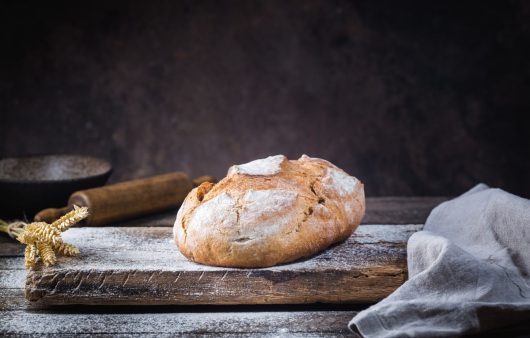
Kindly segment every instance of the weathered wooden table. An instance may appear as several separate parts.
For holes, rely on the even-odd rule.
[[[257,305],[138,305],[150,303],[142,293],[136,294],[136,298],[106,290],[101,298],[93,302],[84,294],[79,295],[66,287],[62,293],[53,277],[49,284],[45,278],[28,279],[28,297],[39,301],[29,302],[25,297],[26,272],[23,265],[23,247],[5,236],[0,236],[0,335],[24,335],[28,334],[61,335],[122,335],[159,336],[204,334],[214,336],[253,336],[257,335],[274,336],[284,335],[310,337],[351,335],[346,325],[354,315],[392,290],[386,290],[381,294],[362,296],[355,301],[347,303],[337,294],[337,300],[341,304],[321,304],[309,294],[299,301],[286,295],[274,299],[271,303],[308,303],[304,304],[267,304],[270,299],[256,296],[259,290],[253,290],[253,300],[245,301],[244,294],[234,295],[234,301],[224,294],[222,304],[261,303]],[[390,232],[393,226],[405,227],[409,233],[420,229],[431,209],[447,198],[435,197],[414,198],[386,197],[384,198],[368,198],[366,215],[358,232],[376,229]],[[147,218],[127,222],[118,226],[136,227],[132,232],[159,233],[167,233],[169,229],[159,228],[172,226],[175,211]],[[403,261],[391,264],[398,264],[407,276],[404,252],[406,239],[401,238],[398,242],[389,244],[399,249]],[[77,287],[82,285],[93,291],[95,287],[88,276],[79,279]],[[182,304],[179,294],[168,294],[171,304]],[[205,304],[203,295],[199,294],[194,304]],[[217,279],[230,278],[231,274],[225,272]],[[208,280],[208,275],[199,274],[198,280]],[[106,276],[96,282],[105,285]],[[56,305],[69,303],[94,305]],[[59,278],[68,279],[67,273]],[[281,270],[268,272],[281,274]],[[102,305],[100,304],[127,304],[125,305]],[[166,298],[160,297],[155,304]],[[128,278],[129,274],[118,279]],[[93,264],[88,261],[85,265]]]

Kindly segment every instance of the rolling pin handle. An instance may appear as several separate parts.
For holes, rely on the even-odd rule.
[[[39,222],[44,222],[51,223],[67,213],[72,210],[73,210],[73,207],[69,206],[65,206],[67,207],[59,208],[51,208],[45,209],[41,211],[34,216],[34,221]]]

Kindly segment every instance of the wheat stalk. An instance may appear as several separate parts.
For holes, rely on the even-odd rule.
[[[61,232],[63,232],[89,215],[87,207],[79,207],[74,205],[74,209],[63,216],[54,222],[50,224],[43,222],[26,223],[21,221],[17,221],[8,223],[0,219],[0,232],[4,232],[13,238],[26,245],[25,254],[25,266],[27,270],[35,267],[38,257],[47,266],[56,264],[56,254],[68,256],[74,256],[79,254],[79,249],[70,244],[64,243],[61,237]]]

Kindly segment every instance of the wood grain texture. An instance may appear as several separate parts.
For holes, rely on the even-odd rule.
[[[421,228],[421,225],[363,225],[347,241],[335,246],[312,258],[289,264],[261,269],[232,269],[199,265],[191,262],[181,255],[172,239],[171,228],[163,227],[82,228],[72,229],[64,234],[64,240],[81,248],[81,258],[59,257],[57,265],[51,267],[39,266],[27,275],[26,296],[29,300],[53,304],[140,304],[144,305],[165,304],[290,304],[323,302],[328,303],[364,303],[378,301],[393,291],[406,280],[406,241],[411,234]]]
[[[24,294],[24,289],[22,288],[12,289],[8,289],[0,288],[0,318],[2,318],[2,314],[4,311],[23,310],[29,307],[31,303],[25,299]]]
[[[286,311],[270,312],[221,312],[199,313],[190,312],[186,313],[163,312],[153,313],[122,313],[118,310],[114,313],[91,313],[86,311],[81,313],[9,311],[3,312],[0,330],[3,334],[18,335],[44,334],[48,335],[89,333],[93,335],[127,335],[134,334],[159,336],[168,336],[192,334],[208,334],[214,336],[255,336],[256,334],[270,336],[291,335],[303,337],[323,337],[351,335],[347,328],[348,321],[355,315],[356,311],[304,311],[290,312]]]
[[[19,256],[15,256],[1,257],[0,262],[0,271],[5,270],[21,270],[25,271],[24,262],[24,256],[23,254]]]
[[[280,336],[301,337],[343,337],[352,336],[347,327],[348,321],[357,313],[354,309],[322,310],[307,307],[287,308],[256,307],[251,308],[238,306],[226,307],[181,306],[159,307],[109,307],[75,306],[48,308],[41,307],[37,304],[31,303],[24,298],[24,280],[26,273],[24,269],[20,269],[23,263],[23,257],[0,257],[0,275],[5,277],[0,285],[0,336],[43,335],[59,335],[63,337],[96,336],[117,336],[170,337],[177,335],[196,335],[218,337],[276,337]],[[10,275],[5,275],[5,271],[10,271]]]
[[[448,197],[370,197],[366,199],[366,213],[361,224],[424,224],[432,209],[441,203],[449,199]]]
[[[23,256],[24,254],[24,248],[25,246],[1,232],[0,237],[0,257],[19,256]]]
[[[223,337],[227,336],[252,337],[257,335],[275,337],[281,335],[308,337],[338,337],[351,335],[346,325],[354,315],[357,306],[347,309],[350,305],[329,304],[326,311],[319,310],[317,303],[297,306],[285,305],[280,310],[266,305],[256,305],[259,309],[242,306],[184,306],[100,307],[76,305],[51,307],[44,302],[29,302],[24,298],[26,275],[23,265],[23,246],[0,234],[0,319],[0,335],[57,335],[68,336],[91,335],[134,335],[143,337],[205,334],[210,336]],[[118,252],[123,250],[130,255],[133,250],[142,249],[138,257],[147,257],[150,262],[158,262],[161,254],[170,254],[159,248],[166,247],[175,248],[167,236],[171,229],[154,228],[149,242],[140,243],[146,226],[172,226],[176,211],[165,213],[125,222],[120,224],[139,227],[127,230],[127,240],[113,248],[110,244],[112,237],[100,242],[98,247],[93,245],[98,241],[97,237],[75,235],[73,230],[64,234],[69,240],[77,243],[82,249],[82,258],[71,258],[71,264],[85,263],[85,271],[94,263],[92,256],[108,256],[103,262],[109,265],[114,261],[126,258],[118,256]],[[423,223],[430,209],[439,202],[430,198],[368,198],[368,210],[364,220],[385,220],[392,219],[391,223]],[[386,236],[377,235],[376,226],[371,227],[372,234],[366,233],[364,224],[357,233],[358,238],[349,240],[362,243],[363,247],[370,248],[366,253],[374,252],[374,246],[396,250],[403,250],[401,254],[404,258],[404,239],[410,234],[388,231]],[[405,231],[415,231],[417,226],[404,226]],[[100,228],[109,230],[117,236],[120,229]],[[68,259],[60,258],[60,265],[68,264]],[[213,268],[203,274],[202,280],[210,273],[217,269]],[[102,269],[102,265],[93,265],[93,270]],[[320,266],[325,266],[326,259],[320,259]],[[359,256],[354,259],[359,262],[363,258]],[[62,284],[57,282],[59,291]],[[338,245],[330,250],[338,250]]]

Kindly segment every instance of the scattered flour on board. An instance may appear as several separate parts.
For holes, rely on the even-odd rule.
[[[282,163],[288,159],[283,155],[277,155],[275,156],[270,156],[266,158],[262,159],[255,160],[244,164],[239,165],[235,165],[230,168],[228,172],[228,176],[235,174],[240,174],[260,176],[267,176],[274,175],[280,172]]]
[[[78,247],[81,251],[81,257],[72,257],[58,256],[58,265],[48,268],[51,271],[69,269],[86,273],[123,270],[130,271],[145,271],[149,270],[172,271],[236,271],[240,270],[195,264],[180,254],[174,243],[166,240],[171,236],[171,229],[164,227],[147,228],[129,227],[107,227],[103,228],[83,227],[70,229],[63,233],[64,240]],[[422,229],[423,224],[407,224],[405,225],[362,225],[355,231],[355,235],[351,237],[344,243],[334,246],[311,258],[263,269],[273,271],[305,271],[322,266],[328,268],[331,262],[342,269],[350,269],[358,264],[365,265],[373,260],[373,245],[379,245],[383,243],[406,243],[411,234]],[[396,253],[395,247],[384,246],[380,248],[389,251],[388,256],[382,255],[388,260],[392,252]],[[365,264],[361,264],[364,258],[368,259]],[[117,243],[123,244],[125,247],[118,247]]]
[[[2,322],[2,331],[17,335],[33,335],[37,332],[42,335],[58,335],[65,334],[74,336],[80,332],[99,333],[103,330],[112,330],[113,335],[125,336],[136,335],[142,336],[163,335],[196,335],[196,332],[204,332],[206,328],[210,328],[209,332],[219,336],[254,336],[250,332],[258,332],[261,337],[265,332],[266,337],[289,336],[301,337],[315,335],[312,331],[300,333],[299,326],[292,323],[310,323],[314,321],[325,322],[330,318],[332,323],[335,313],[326,312],[287,312],[283,311],[265,312],[192,312],[166,313],[84,313],[81,321],[79,315],[67,313],[56,313],[44,316],[40,313],[35,313],[28,311],[11,311]]]

